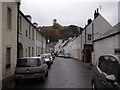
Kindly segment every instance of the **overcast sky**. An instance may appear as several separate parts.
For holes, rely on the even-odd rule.
[[[21,0],[21,9],[23,13],[28,15],[28,14],[32,16],[32,22],[36,22],[41,26],[51,26],[53,22],[53,19],[57,19],[57,22],[62,25],[65,26],[72,25],[76,25],[82,27],[84,27],[87,22],[87,19],[91,18],[93,21],[93,16],[94,12],[98,7],[99,9],[99,11],[102,16],[109,22],[110,22],[110,24],[114,25],[118,23],[118,1],[116,0],[116,2],[113,2],[109,0],[109,3],[108,1],[104,2],[100,0],[102,2],[98,2],[99,0],[95,2],[96,1],[91,1],[89,0],[89,2],[86,0],[84,0],[84,2],[80,0]]]

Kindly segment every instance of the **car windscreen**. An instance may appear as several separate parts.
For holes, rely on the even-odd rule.
[[[30,58],[28,59],[20,59],[18,63],[17,62],[17,67],[31,67],[40,66],[41,64],[40,59],[36,59],[32,58],[33,59]]]
[[[50,55],[43,55],[43,58],[50,58]]]

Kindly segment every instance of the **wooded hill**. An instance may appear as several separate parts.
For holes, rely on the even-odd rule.
[[[50,42],[57,42],[59,38],[60,39],[66,40],[70,37],[74,37],[79,35],[82,29],[83,28],[74,25],[66,26],[61,26],[60,24],[56,23],[54,23],[53,26],[46,26],[48,27],[45,26],[41,27],[40,33],[41,31],[41,33],[45,38],[50,40]]]

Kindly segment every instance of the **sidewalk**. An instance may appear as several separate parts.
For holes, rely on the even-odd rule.
[[[81,64],[85,67],[89,69],[92,69],[93,67],[94,66],[90,63],[86,63],[78,59],[74,58],[71,58],[78,61],[80,61]]]
[[[80,61],[82,65],[89,69],[92,69],[93,67],[94,66],[90,63],[87,63]]]

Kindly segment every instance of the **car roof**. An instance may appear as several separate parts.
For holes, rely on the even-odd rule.
[[[44,53],[46,54],[41,54],[44,55],[51,55],[51,53]]]
[[[99,57],[104,56],[111,56],[117,59],[117,60],[120,64],[120,55],[116,54],[104,54]]]
[[[20,59],[30,59],[28,58],[32,59],[33,58],[34,59],[41,58],[39,57],[25,57]]]

